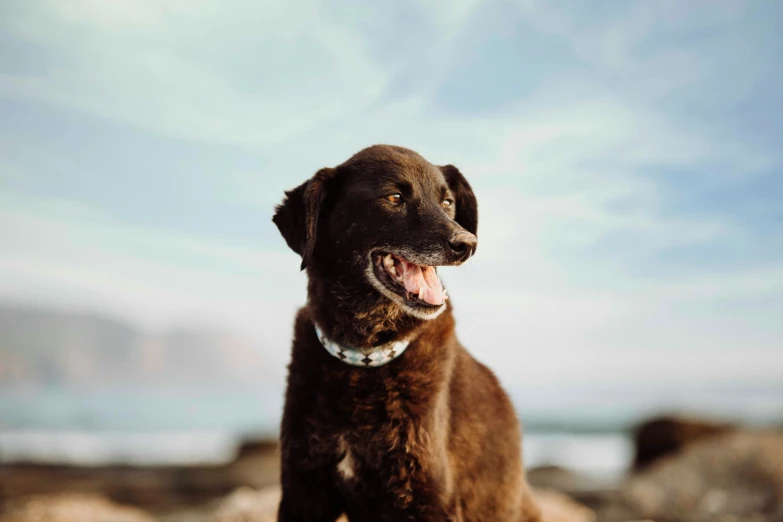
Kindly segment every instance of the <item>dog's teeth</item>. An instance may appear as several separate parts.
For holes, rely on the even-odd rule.
[[[393,256],[390,254],[385,255],[382,259],[384,266],[389,274],[394,278],[398,278],[398,276],[395,265]]]
[[[418,293],[418,298],[421,299],[422,299],[423,289],[423,287],[420,287]]]

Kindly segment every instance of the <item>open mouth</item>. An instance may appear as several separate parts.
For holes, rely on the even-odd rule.
[[[409,261],[397,255],[389,253],[375,253],[373,257],[374,274],[380,283],[389,290],[404,299],[406,304],[412,307],[423,308],[440,308],[448,298],[446,291],[443,287],[434,266],[419,265]]]

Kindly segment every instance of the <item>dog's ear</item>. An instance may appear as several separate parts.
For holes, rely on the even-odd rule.
[[[477,236],[478,218],[478,209],[477,200],[470,185],[460,171],[453,165],[440,166],[440,168],[455,198],[456,211],[455,220],[466,230]]]
[[[273,220],[289,247],[302,257],[301,269],[306,268],[312,256],[316,241],[316,235],[321,205],[326,196],[327,183],[334,173],[334,169],[325,168],[320,170],[309,180],[290,191],[286,191],[284,201],[276,207]]]

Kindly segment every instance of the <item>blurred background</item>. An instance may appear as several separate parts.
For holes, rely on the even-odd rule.
[[[778,33],[783,10],[776,2],[557,2],[480,0],[367,2],[169,0],[165,1],[13,0],[0,5],[0,466],[33,466],[228,466],[247,447],[277,437],[293,316],[305,299],[305,278],[270,219],[283,194],[324,166],[334,166],[365,146],[383,142],[413,148],[433,163],[457,165],[473,185],[480,204],[479,250],[469,264],[440,272],[455,302],[458,335],[475,357],[492,367],[510,393],[525,424],[527,466],[564,465],[595,477],[614,478],[630,467],[634,451],[629,428],[654,414],[676,413],[753,426],[774,426],[783,420],[783,122],[783,40]]]

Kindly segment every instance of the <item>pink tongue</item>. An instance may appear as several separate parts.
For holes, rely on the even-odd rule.
[[[447,297],[440,280],[437,275],[434,267],[429,266],[423,267],[413,264],[399,258],[405,287],[407,291],[419,296],[422,300],[432,305],[441,305],[445,301]]]

